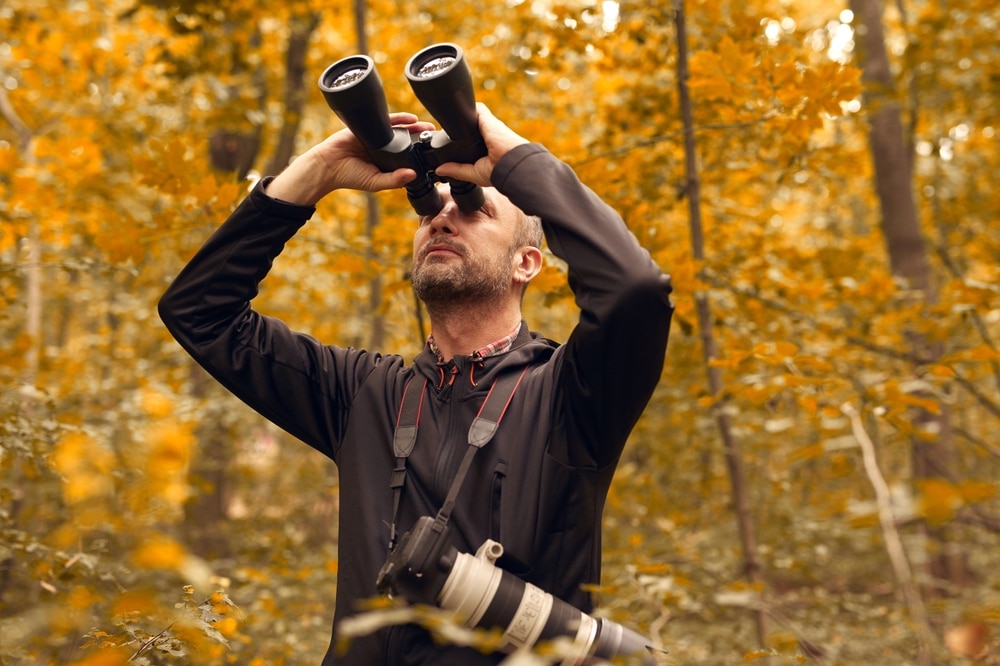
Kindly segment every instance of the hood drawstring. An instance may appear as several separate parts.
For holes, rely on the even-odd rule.
[[[447,379],[447,385],[452,386],[459,371],[457,365],[451,364],[450,377],[448,377],[443,363],[438,365],[439,375],[439,381],[437,387],[438,389],[442,389],[445,385],[446,377]]]
[[[479,386],[475,379],[475,373],[477,369],[481,369],[485,367],[485,363],[484,358],[481,353],[478,351],[471,356],[473,361],[470,367],[469,380],[472,387]]]

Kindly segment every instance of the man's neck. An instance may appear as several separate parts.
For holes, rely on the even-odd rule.
[[[443,359],[447,361],[457,356],[470,355],[476,351],[510,334],[520,323],[522,318],[520,308],[488,308],[479,303],[469,307],[451,306],[446,310],[428,306],[434,341]]]

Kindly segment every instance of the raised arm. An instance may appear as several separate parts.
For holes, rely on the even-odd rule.
[[[157,306],[162,320],[180,345],[217,380],[262,415],[333,458],[336,454],[349,393],[376,361],[375,355],[323,345],[309,336],[293,332],[280,321],[260,315],[250,307],[260,284],[286,243],[313,214],[313,204],[328,193],[341,188],[376,190],[402,186],[416,175],[407,168],[384,174],[368,161],[360,143],[348,130],[341,130],[305,152],[277,177],[262,181],[198,251],[165,292]],[[389,121],[417,132],[433,127],[428,123],[419,123],[412,114],[394,114]]]
[[[569,283],[581,312],[579,322],[561,351],[557,383],[571,449],[554,453],[573,463],[602,466],[616,462],[626,438],[645,407],[660,377],[672,312],[670,280],[651,259],[617,213],[579,181],[573,170],[538,144],[529,143],[493,116],[485,106],[479,105],[480,128],[490,153],[473,165],[450,164],[439,167],[437,173],[481,184],[492,184],[524,212],[541,218],[549,248],[567,263]]]

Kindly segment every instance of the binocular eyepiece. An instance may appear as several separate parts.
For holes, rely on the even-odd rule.
[[[417,98],[438,122],[442,130],[422,133],[413,139],[407,129],[391,127],[384,89],[372,59],[364,55],[353,55],[335,62],[324,71],[319,80],[319,86],[329,107],[358,138],[377,167],[385,173],[401,168],[412,168],[418,176],[406,186],[408,200],[418,215],[435,215],[443,205],[434,183],[448,180],[452,195],[462,212],[473,212],[484,204],[482,189],[475,184],[438,177],[433,171],[445,162],[473,163],[487,153],[486,147],[479,131],[471,73],[460,46],[449,43],[439,43],[419,51],[407,62],[405,74]]]

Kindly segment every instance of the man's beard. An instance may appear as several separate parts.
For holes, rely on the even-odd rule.
[[[470,257],[465,247],[455,243],[454,248],[460,256],[444,259],[422,256],[415,259],[411,273],[414,292],[428,307],[467,304],[473,302],[494,303],[507,293],[510,286],[512,271],[513,249],[503,257]],[[420,255],[425,255],[427,250],[422,250]]]

